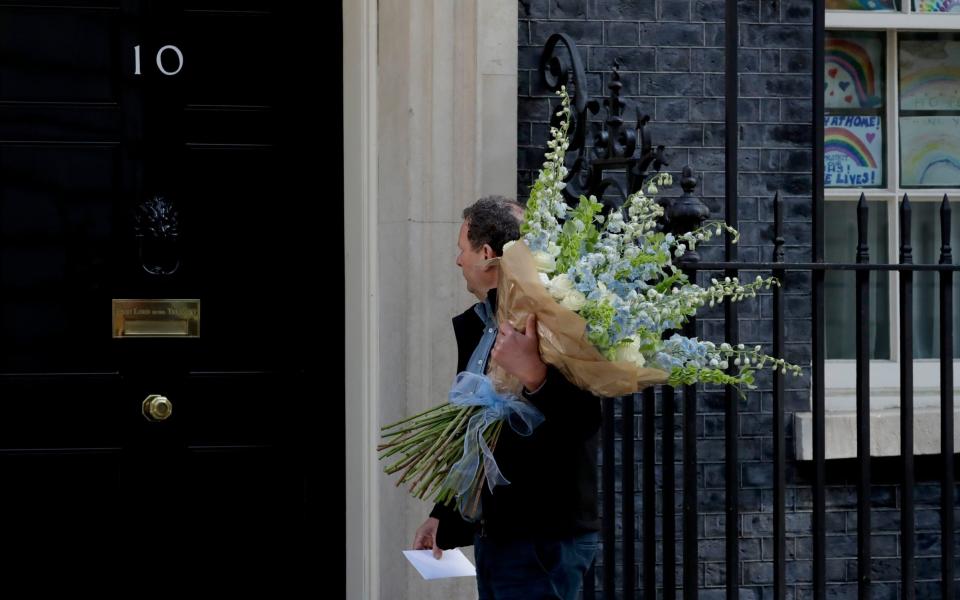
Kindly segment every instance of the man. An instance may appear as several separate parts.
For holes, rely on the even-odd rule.
[[[432,549],[438,559],[444,549],[474,544],[480,600],[511,600],[574,599],[596,552],[599,526],[597,503],[596,454],[601,419],[599,398],[572,385],[559,371],[541,360],[535,316],[531,316],[520,330],[496,322],[496,287],[498,283],[498,266],[487,263],[502,253],[504,243],[519,238],[523,209],[518,203],[499,197],[483,197],[465,210],[459,236],[457,264],[461,269],[469,290],[480,302],[453,319],[458,348],[458,371],[484,373],[490,359],[518,378],[524,386],[523,396],[542,412],[546,420],[527,438],[504,426],[493,455],[509,485],[497,486],[492,494],[484,484],[479,523],[466,523],[455,510],[438,504],[416,532],[413,549]]]

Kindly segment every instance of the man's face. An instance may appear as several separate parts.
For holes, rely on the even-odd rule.
[[[480,299],[484,299],[488,290],[496,286],[497,269],[487,265],[487,261],[495,256],[491,247],[486,244],[477,249],[473,248],[468,238],[468,224],[466,220],[461,226],[459,235],[458,244],[459,251],[456,263],[461,269],[469,291]]]

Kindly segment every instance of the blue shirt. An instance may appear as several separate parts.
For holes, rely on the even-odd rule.
[[[496,339],[498,330],[498,326],[495,313],[492,309],[489,299],[485,299],[482,303],[478,303],[473,307],[475,312],[484,324],[484,332],[478,344],[470,358],[467,364],[467,372],[479,374],[485,374],[489,356]]]

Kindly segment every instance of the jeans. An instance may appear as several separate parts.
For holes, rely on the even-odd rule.
[[[594,533],[555,540],[530,539],[526,540],[496,541],[478,534],[475,539],[475,553],[479,600],[576,600],[585,574],[593,562],[598,546],[598,534]]]

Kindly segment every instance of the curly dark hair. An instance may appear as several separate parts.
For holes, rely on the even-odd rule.
[[[520,223],[522,218],[524,207],[516,201],[499,196],[487,196],[481,198],[464,210],[462,215],[468,226],[467,237],[475,251],[485,244],[489,244],[497,256],[502,256],[504,243],[520,238]]]

